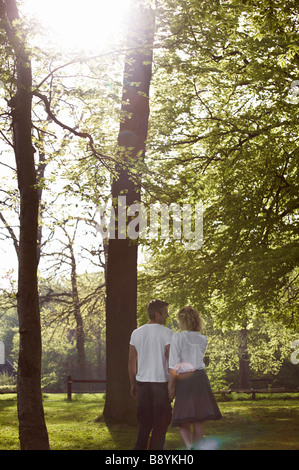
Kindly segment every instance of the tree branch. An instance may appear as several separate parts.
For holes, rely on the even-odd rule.
[[[15,234],[13,229],[12,228],[7,222],[2,213],[1,211],[0,214],[0,220],[1,220],[8,231],[13,241],[14,246],[16,251],[17,257],[19,254],[19,249],[18,240]]]
[[[62,123],[55,115],[52,111],[48,100],[46,96],[39,92],[34,90],[32,94],[42,100],[45,106],[46,111],[50,118],[58,125],[62,128],[81,138],[88,139],[90,148],[93,154],[96,158],[100,159],[103,164],[107,169],[107,165],[102,160],[109,160],[114,161],[113,157],[111,157],[102,154],[95,149],[93,137],[89,133],[85,132],[80,132],[66,124]]]

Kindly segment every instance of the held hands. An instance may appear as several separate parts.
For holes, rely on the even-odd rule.
[[[174,383],[172,384],[168,384],[168,394],[170,401],[173,401],[175,394],[175,385]]]
[[[177,376],[177,374],[176,370],[172,369],[169,369],[168,389],[168,395],[171,402],[174,399],[175,395],[175,384]]]

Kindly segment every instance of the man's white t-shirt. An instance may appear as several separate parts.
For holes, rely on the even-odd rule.
[[[165,356],[165,352],[166,346],[170,344],[171,338],[173,332],[168,328],[157,323],[148,323],[134,330],[131,335],[130,344],[134,346],[137,352],[137,371],[136,380],[142,382],[168,382],[168,361]]]

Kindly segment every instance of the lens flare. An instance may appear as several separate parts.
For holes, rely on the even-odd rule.
[[[220,439],[216,438],[204,438],[201,440],[194,446],[195,450],[219,450],[221,447],[221,443]]]

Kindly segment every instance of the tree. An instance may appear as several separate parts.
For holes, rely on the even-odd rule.
[[[120,124],[118,140],[119,150],[119,161],[116,168],[117,176],[113,178],[112,189],[112,196],[116,222],[115,239],[110,238],[108,250],[106,315],[106,368],[107,390],[104,414],[106,419],[122,421],[132,420],[132,415],[135,405],[130,397],[130,390],[127,366],[130,334],[136,327],[137,287],[137,253],[138,245],[137,240],[131,240],[126,233],[121,233],[120,214],[127,207],[119,208],[118,203],[119,196],[126,196],[126,206],[140,201],[140,183],[141,179],[140,168],[144,157],[148,126],[149,108],[149,91],[151,76],[153,40],[154,36],[154,16],[150,8],[144,6],[139,2],[134,2],[128,34],[128,53],[125,60],[122,110],[124,118]]]
[[[297,323],[298,293],[298,106],[288,100],[291,83],[295,80],[299,57],[295,43],[297,20],[295,2],[275,2],[269,6],[267,2],[202,2],[190,0],[181,2],[172,18],[162,15],[168,34],[164,34],[164,49],[156,59],[160,68],[153,81],[152,129],[148,162],[152,170],[150,174],[163,188],[168,198],[180,203],[202,199],[204,207],[204,241],[202,249],[191,253],[176,244],[164,248],[169,254],[160,275],[169,274],[168,280],[181,290],[182,298],[197,299],[209,309],[210,298],[217,296],[222,300],[222,309],[218,316],[219,324],[240,325],[250,317],[252,304],[258,306],[259,310],[284,316],[286,322]],[[184,287],[179,287],[182,276],[177,266],[184,266],[185,278]],[[162,255],[157,252],[157,261]]]
[[[37,181],[31,132],[32,80],[30,59],[22,33],[17,26],[20,20],[15,0],[6,0],[0,2],[1,16],[7,35],[8,40],[15,53],[16,71],[16,77],[15,94],[11,101],[11,110],[14,141],[14,149],[17,169],[18,185],[20,196],[20,232],[18,252],[19,269],[18,278],[18,309],[20,340],[20,350],[18,366],[18,379],[17,384],[18,400],[19,435],[22,450],[33,450],[49,449],[49,441],[44,416],[41,391],[41,333],[37,277],[38,257],[38,224],[39,206],[38,193],[36,185]]]
[[[79,221],[76,219],[72,234],[69,234],[66,226],[62,222],[60,225],[66,239],[64,246],[58,256],[62,256],[65,262],[70,266],[71,274],[71,291],[70,295],[71,299],[70,306],[70,310],[75,319],[76,327],[76,346],[79,378],[86,379],[86,371],[87,367],[85,349],[85,342],[84,323],[81,311],[77,278],[78,279],[76,258],[74,248],[74,242],[76,235]]]
[[[51,282],[51,272],[55,280],[60,273],[67,276],[70,286],[64,290],[57,291],[53,291],[50,286],[49,289],[43,288],[43,292],[40,296],[41,304],[53,302],[57,305],[61,304],[61,310],[57,309],[57,315],[53,315],[51,323],[55,322],[59,323],[66,320],[75,325],[75,335],[77,355],[77,368],[76,372],[77,378],[86,379],[87,369],[85,339],[85,320],[83,312],[87,305],[94,305],[95,308],[99,300],[104,294],[105,288],[105,283],[98,274],[98,277],[101,281],[91,293],[88,288],[86,294],[83,289],[79,292],[79,282],[78,265],[80,265],[80,258],[94,264],[99,272],[102,266],[100,257],[101,253],[101,249],[94,250],[91,244],[91,235],[96,235],[85,227],[91,227],[95,228],[95,220],[83,216],[83,207],[81,207],[81,213],[76,217],[74,208],[73,216],[69,215],[70,207],[65,208],[57,199],[56,204],[49,208],[46,213],[54,225],[50,228],[51,233],[47,248],[43,251],[43,258],[46,259],[45,264],[45,275],[49,283]],[[88,237],[84,238],[86,234],[82,229],[82,225],[88,233]],[[90,250],[83,245],[90,246]],[[96,261],[92,260],[96,255]],[[63,213],[66,208],[66,214]]]
[[[239,330],[239,372],[240,376],[239,383],[239,387],[242,389],[250,389],[251,387],[250,381],[249,358],[247,344],[247,331],[246,327]]]
[[[78,306],[84,328],[84,353],[86,364],[82,373],[82,365],[78,363],[78,323],[74,315],[74,310],[72,298],[72,284],[69,275],[65,276],[65,270],[58,268],[54,279],[48,277],[40,281],[41,316],[42,322],[43,346],[42,375],[42,383],[46,391],[55,390],[64,391],[66,375],[70,375],[74,378],[82,379],[84,371],[86,371],[86,378],[105,379],[105,305],[104,274],[99,272],[78,274],[76,280],[78,296]],[[86,390],[86,385],[81,384],[79,390]],[[100,277],[102,281],[102,290],[98,284]]]

